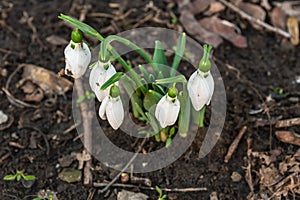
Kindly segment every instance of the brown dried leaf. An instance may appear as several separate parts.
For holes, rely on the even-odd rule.
[[[286,15],[284,11],[280,8],[278,7],[276,7],[272,10],[271,15],[271,20],[272,24],[276,27],[284,30],[285,29]]]
[[[287,172],[300,172],[300,164],[299,162],[294,160],[290,158],[284,161],[279,164],[279,170],[281,174],[285,174]]]
[[[120,191],[122,192],[118,192],[117,199],[118,200],[147,200],[149,197],[146,195],[142,193],[136,193],[124,190]]]
[[[194,17],[194,15],[187,10],[184,10],[181,12],[180,21],[185,29],[189,34],[193,36],[198,40],[202,42],[204,42],[211,45],[215,47],[217,47],[223,42],[222,38],[218,35],[205,29],[201,24],[197,22],[197,21]]]
[[[25,84],[22,85],[21,88],[22,89],[24,93],[29,94],[33,93],[37,88],[37,86],[30,81],[26,81]]]
[[[68,44],[68,41],[61,37],[56,35],[51,35],[47,37],[46,40],[47,42],[53,45],[57,46],[64,45]]]
[[[206,15],[212,15],[216,13],[218,13],[224,10],[225,8],[225,7],[222,3],[218,2],[214,2],[210,4],[209,10],[204,13]]]
[[[31,102],[39,102],[44,98],[44,94],[42,90],[40,88],[36,88],[38,89],[34,90],[34,92],[30,94],[26,94],[24,98],[23,99],[24,101]]]
[[[274,184],[278,182],[281,178],[281,174],[280,176],[279,172],[276,167],[275,168],[273,164],[268,167],[265,167],[263,164],[259,171],[260,181],[261,184],[265,186],[269,186]]]
[[[62,77],[58,77],[55,73],[44,68],[30,64],[22,64],[23,68],[23,72],[22,79],[19,83],[21,82],[23,83],[26,81],[30,81],[35,84],[39,86],[45,93],[46,94],[51,94],[55,93],[61,95],[65,93],[67,91],[72,88],[72,82]]]
[[[286,143],[295,145],[300,146],[300,136],[298,134],[288,131],[276,131],[275,134],[280,141]]]
[[[207,18],[205,18],[200,20],[199,23],[206,29],[215,33],[219,35],[225,39],[228,40],[236,46],[242,48],[248,47],[247,46],[247,41],[245,37],[236,33],[235,28],[234,26],[229,26],[230,22],[226,21],[227,20],[222,20],[215,16]]]
[[[203,12],[207,9],[210,4],[214,2],[214,0],[197,0],[193,2],[192,3],[192,8],[191,12],[194,14],[198,14]]]
[[[253,17],[262,21],[265,21],[266,15],[265,11],[259,6],[254,4],[242,2],[241,1],[237,3],[237,7],[238,7],[245,12]],[[263,28],[262,27],[254,23],[251,23],[254,28],[259,30]]]

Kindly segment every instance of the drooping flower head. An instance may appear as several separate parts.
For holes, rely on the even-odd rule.
[[[93,90],[96,95],[97,99],[101,102],[105,97],[109,95],[109,93],[111,86],[103,90],[100,89],[103,84],[116,73],[116,71],[114,67],[111,63],[110,61],[104,62],[98,60],[91,71],[89,79],[89,83],[92,90]]]
[[[214,88],[214,81],[212,76],[210,72],[211,64],[209,60],[209,55],[211,48],[211,46],[204,45],[204,54],[199,64],[199,69],[192,74],[188,81],[187,85],[187,89],[193,106],[196,111],[198,111],[202,109],[205,105],[209,105],[210,102],[213,94]]]
[[[104,98],[103,101],[100,106],[99,111],[99,115],[101,119],[105,120],[107,119],[109,123],[114,130],[117,130],[121,125],[124,119],[124,111],[122,102],[120,96],[120,91],[118,86],[116,85],[112,85],[112,87],[110,89],[109,95]]]
[[[70,43],[67,46],[64,51],[65,57],[65,64],[66,62],[65,70],[65,74],[70,76],[76,79],[82,77],[82,76],[85,72],[90,62],[91,58],[91,53],[87,45],[82,40],[82,36],[81,32],[77,29],[73,31],[72,31]]]
[[[171,125],[175,124],[176,120],[177,120],[180,109],[180,103],[177,97],[178,91],[175,87],[173,87],[169,89],[167,94],[161,98],[156,107],[155,114],[155,116],[159,122],[161,127],[164,128]]]

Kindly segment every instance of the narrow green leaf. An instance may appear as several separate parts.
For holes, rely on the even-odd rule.
[[[143,102],[144,108],[149,111],[152,106],[158,103],[158,102],[163,96],[159,93],[153,90],[148,90],[148,91],[145,96]]]
[[[87,24],[80,21],[69,16],[62,14],[61,13],[59,17],[58,15],[58,18],[63,20],[71,24],[79,29],[83,32],[93,37],[99,37],[100,35],[96,30]]]
[[[159,193],[159,197],[163,196],[162,195],[162,190],[158,187],[160,186],[156,186],[155,188],[158,193]]]
[[[166,193],[165,195],[162,196],[162,199],[166,199],[167,197]]]
[[[179,133],[181,137],[186,137],[189,129],[190,119],[191,113],[191,105],[190,98],[189,98],[186,86],[186,84],[184,84],[183,92],[181,92],[178,96],[178,98],[180,102],[180,110],[178,124],[178,133]]]
[[[100,89],[103,90],[104,90],[110,86],[111,85],[118,81],[123,77],[124,73],[122,72],[118,72],[115,74],[102,85]]]
[[[199,111],[197,111],[193,108],[192,108],[193,122],[200,127],[203,127],[204,125],[205,114],[206,106],[205,106]]]
[[[17,174],[16,179],[18,182],[20,181],[22,176],[19,174]]]
[[[164,50],[160,41],[156,40],[158,41],[155,41],[155,49],[153,55],[153,63],[155,66],[154,70],[155,74],[157,74],[162,70],[158,68],[162,68],[160,66],[161,64],[163,68],[164,67],[168,65],[167,63],[167,59],[166,59]]]
[[[37,197],[35,198],[31,200],[46,200],[43,198]]]
[[[159,142],[161,141],[160,137],[160,133],[156,133],[154,136],[156,141]]]
[[[85,100],[85,96],[80,96],[76,101],[77,104],[81,103]]]
[[[13,175],[12,174],[4,176],[3,180],[8,181],[10,181],[15,180],[17,175]]]
[[[185,83],[187,82],[186,77],[185,79],[184,75],[177,75],[179,76],[172,77],[161,79],[156,80],[155,82],[158,84],[165,84],[176,83],[180,82]]]
[[[144,112],[142,108],[141,108],[137,102],[135,102],[134,106],[135,106],[137,110],[142,117],[143,120],[144,118],[146,122],[149,123],[149,120],[147,116]]]
[[[154,90],[162,95],[165,95],[166,93],[165,89],[160,85],[153,83],[152,82],[152,86]]]
[[[172,142],[172,138],[168,137],[166,141],[165,146],[166,148],[170,147]]]
[[[140,106],[138,107],[142,107],[142,100],[139,98],[138,97],[136,94],[137,93],[132,93],[131,100],[132,109],[133,113],[133,116],[138,119],[140,115],[140,113],[137,107],[136,108],[136,104]]]
[[[172,65],[172,67],[170,75],[171,77],[175,76],[176,71],[182,58],[184,54],[186,42],[186,34],[184,33],[182,33],[178,39],[177,46],[176,45],[176,50]]]
[[[150,81],[150,76],[146,69],[145,70],[144,66],[140,65],[138,67],[140,71],[143,75],[145,79],[149,84]]]
[[[176,132],[176,130],[174,126],[170,129],[169,133],[169,137],[172,137]]]
[[[32,181],[36,179],[36,177],[32,175],[25,175],[24,174],[23,179],[27,181]]]
[[[163,79],[164,77],[163,72],[161,71],[159,71],[157,75],[157,79]]]
[[[159,142],[160,140],[160,135],[159,133],[160,129],[157,121],[154,115],[153,115],[149,112],[147,112],[145,113],[149,120],[149,122],[152,128],[155,133],[158,133],[158,136],[156,136],[157,134],[155,136],[157,140],[159,137]]]

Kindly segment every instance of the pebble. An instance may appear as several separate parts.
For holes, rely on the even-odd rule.
[[[0,110],[0,124],[3,124],[7,122],[8,120],[8,116],[4,113],[2,112],[4,111]]]
[[[231,176],[232,181],[235,182],[240,182],[242,178],[242,176],[237,172],[233,172]]]
[[[294,102],[295,103],[299,102],[299,98],[297,97],[290,97],[289,100],[290,102]]]

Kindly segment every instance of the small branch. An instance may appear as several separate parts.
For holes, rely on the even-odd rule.
[[[230,146],[226,155],[224,159],[224,162],[227,163],[228,163],[228,162],[231,158],[237,147],[241,139],[245,133],[247,129],[247,126],[243,126],[239,133],[234,140]]]
[[[300,125],[300,118],[291,118],[293,119],[289,119],[277,121],[276,125],[274,126],[277,128],[282,128],[289,127],[293,126]]]
[[[159,188],[163,191],[170,192],[194,192],[207,191],[207,188],[205,187],[201,187],[199,188],[172,188],[174,189],[166,188]],[[153,187],[140,186],[128,184],[120,184],[116,183],[118,184],[111,184],[110,186],[116,187],[131,188],[137,188],[147,190],[151,190],[155,191],[156,189]],[[93,183],[93,187],[97,187],[96,188],[100,187],[104,187],[108,185],[110,183]]]
[[[264,22],[256,18],[255,18],[243,11],[233,4],[225,0],[217,0],[219,1],[229,8],[240,15],[244,18],[261,26],[268,30],[279,34],[283,36],[284,37],[289,38],[291,37],[290,33],[287,32],[281,29],[271,26],[271,25]]]
[[[122,169],[114,178],[110,183],[106,184],[104,189],[100,190],[100,193],[103,193],[104,192],[118,180],[120,176],[129,166],[134,160],[137,156],[140,151],[141,151],[144,144],[147,138],[148,137],[145,137],[142,142],[141,145],[140,145],[138,150],[132,157],[128,162]]]

